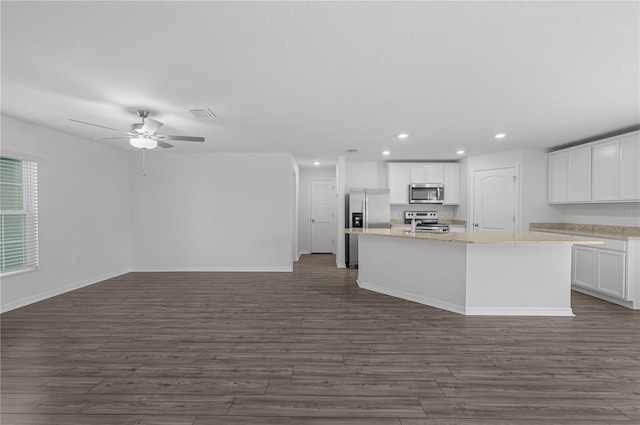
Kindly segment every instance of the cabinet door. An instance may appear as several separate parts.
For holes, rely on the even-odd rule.
[[[459,204],[459,164],[455,163],[456,164],[444,164],[444,189],[445,193],[444,200],[443,204],[454,205]]]
[[[428,183],[427,178],[427,168],[426,164],[415,164],[410,166],[410,183],[415,184],[421,184]]]
[[[561,203],[567,201],[567,159],[568,155],[566,151],[562,152],[548,154],[548,183],[548,203]]]
[[[618,200],[619,166],[619,140],[615,140],[594,145],[593,148],[593,201],[614,201]]]
[[[427,183],[435,183],[444,184],[444,168],[443,164],[427,164],[426,170],[427,174]]]
[[[619,144],[620,156],[619,160],[620,168],[619,195],[619,199],[626,201],[640,201],[640,134],[636,134],[631,136],[625,137],[620,139]]]
[[[591,201],[591,146],[573,149],[568,151],[568,175],[567,198],[568,202],[578,202]]]
[[[390,190],[390,203],[397,205],[408,205],[408,195],[410,180],[410,168],[408,164],[388,164],[388,186]]]
[[[625,299],[626,295],[625,272],[625,253],[623,252],[605,250],[601,249],[596,249],[597,281],[596,289],[601,292],[615,297]]]
[[[572,259],[572,284],[589,288],[595,289],[596,285],[596,258],[595,249],[582,246],[574,245]]]

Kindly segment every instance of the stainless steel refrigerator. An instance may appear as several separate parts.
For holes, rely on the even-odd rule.
[[[351,189],[345,198],[346,216],[345,223],[347,228],[390,228],[390,189]],[[346,266],[350,268],[358,268],[358,239],[357,235],[347,235],[345,243],[345,256]]]

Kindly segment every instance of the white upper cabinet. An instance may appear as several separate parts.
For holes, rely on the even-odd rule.
[[[548,203],[559,203],[567,201],[567,175],[568,171],[567,160],[568,154],[566,151],[556,152],[548,154]]]
[[[443,184],[445,187],[445,198],[443,204],[447,205],[455,205],[459,204],[459,187],[460,183],[458,163],[388,163],[388,186],[390,190],[391,205],[408,205],[409,201],[408,196],[410,184],[422,184],[426,183],[435,184]]]
[[[617,201],[619,197],[618,184],[619,186],[619,140],[615,140],[593,145],[593,201]]]
[[[587,202],[591,200],[591,147],[581,147],[572,149],[568,153],[568,202]]]
[[[640,201],[640,131],[554,152],[548,154],[548,203],[626,202],[635,202]]]
[[[410,164],[410,184],[422,184],[426,183],[433,184],[444,184],[444,163],[425,163],[421,164]]]
[[[395,163],[387,164],[388,170],[388,186],[390,190],[390,203],[393,205],[408,205],[408,199],[409,187],[411,176],[411,169],[409,164]]]
[[[591,198],[591,147],[579,147],[548,154],[548,203],[561,203],[590,202]]]
[[[426,169],[427,175],[427,179],[426,183],[440,184],[444,184],[444,164],[427,164]],[[446,192],[446,187],[445,190]]]
[[[410,184],[426,183],[430,183],[427,176],[427,164],[411,164],[410,167]]]
[[[459,205],[459,175],[460,173],[459,164],[455,163],[451,164],[444,164],[444,185],[445,189],[444,200],[443,204],[448,205]]]
[[[636,201],[640,200],[640,132],[626,137],[621,138],[619,142],[620,156],[619,162],[620,166],[619,199],[623,201]]]

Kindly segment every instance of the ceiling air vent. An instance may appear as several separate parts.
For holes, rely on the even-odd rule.
[[[358,148],[347,148],[346,151],[348,153],[354,153],[358,151]]]
[[[208,108],[186,108],[187,110],[193,114],[196,118],[201,119],[207,119],[216,118],[216,115]]]

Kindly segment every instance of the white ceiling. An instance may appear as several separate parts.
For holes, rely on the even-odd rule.
[[[89,139],[118,135],[110,131],[70,122],[71,118],[125,130],[138,120],[133,111],[141,106],[155,112],[154,118],[166,124],[159,133],[206,136],[205,144],[178,142],[173,150],[155,150],[160,154],[190,151],[239,152],[292,152],[303,167],[317,157],[324,164],[332,163],[349,148],[360,148],[357,154],[346,154],[347,161],[434,160],[456,159],[455,150],[464,149],[468,155],[525,147],[553,147],[640,125],[640,35],[639,2],[92,2],[1,2],[2,114]],[[210,107],[219,118],[197,121],[185,107]],[[128,150],[126,140],[104,142]],[[400,131],[411,134],[404,142],[395,138]],[[500,131],[509,135],[499,141],[492,136]],[[387,158],[380,154],[385,148],[392,152]]]

